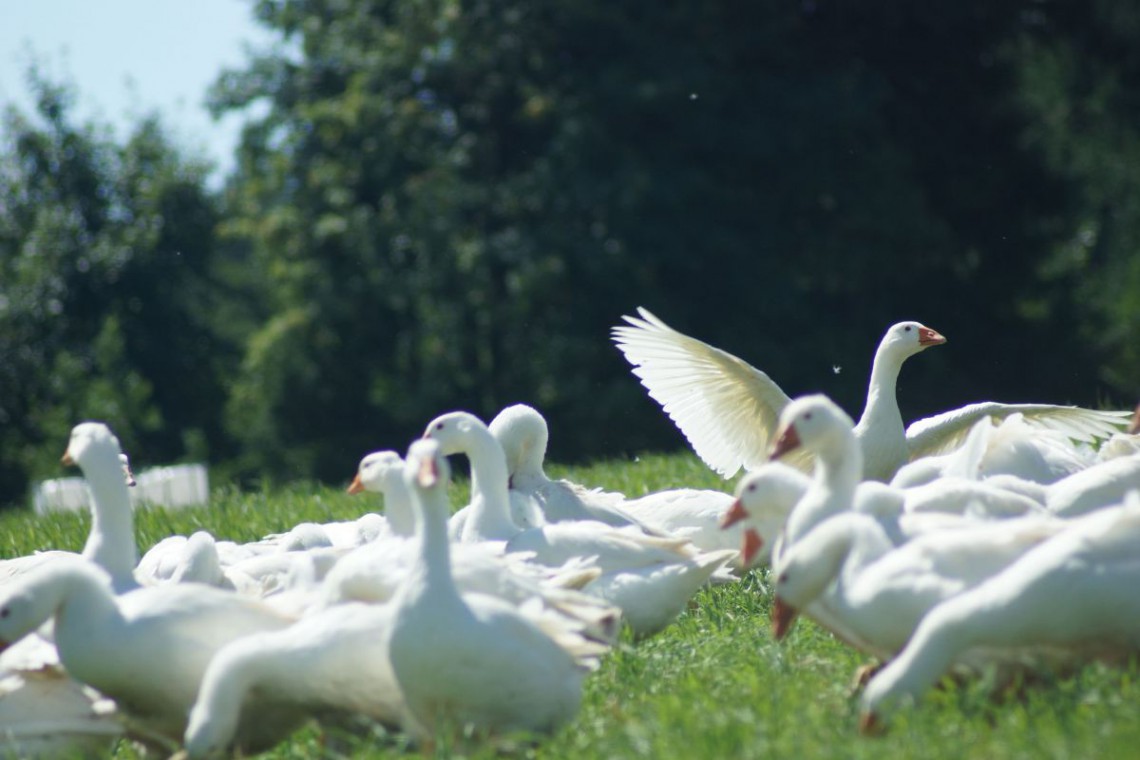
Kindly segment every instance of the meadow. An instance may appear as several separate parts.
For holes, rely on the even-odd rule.
[[[751,571],[740,583],[702,590],[677,622],[653,638],[636,642],[625,636],[588,681],[580,716],[556,734],[533,744],[521,741],[506,750],[506,755],[530,758],[863,758],[1096,758],[1135,757],[1140,749],[1140,672],[1135,663],[1122,670],[1093,665],[1074,675],[1050,677],[1014,696],[993,697],[985,677],[963,684],[946,684],[915,707],[896,714],[885,736],[860,737],[851,685],[853,673],[866,659],[809,621],[801,620],[786,641],[777,643],[771,637],[766,570]],[[142,551],[167,535],[207,529],[219,537],[242,541],[285,530],[298,522],[349,519],[382,507],[372,495],[350,496],[338,488],[303,483],[286,489],[251,492],[217,489],[209,508],[172,512],[147,508],[136,513],[136,537]],[[671,487],[731,488],[689,453],[549,468],[551,474],[636,495]],[[365,725],[350,733],[325,731],[308,726],[264,757],[275,758],[346,757],[391,758],[418,753],[399,737]],[[26,511],[0,514],[0,546],[7,557],[42,548],[82,549],[89,521],[83,514],[36,517]],[[462,742],[437,744],[435,757],[503,758],[504,750]],[[453,503],[462,504],[468,487],[462,481],[453,485]],[[124,742],[112,757],[133,758],[139,755]],[[1057,615],[1066,615],[1065,599],[1056,599]]]

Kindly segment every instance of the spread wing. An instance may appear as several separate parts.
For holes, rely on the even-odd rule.
[[[1077,442],[1092,443],[1121,431],[1128,423],[1131,412],[1093,410],[1079,407],[1042,404],[1005,404],[994,402],[980,402],[916,421],[907,428],[906,435],[910,459],[950,452],[961,445],[975,422],[987,416],[1000,420],[1016,413],[1022,414],[1025,422],[1032,427],[1058,432]]]
[[[790,399],[766,374],[733,355],[674,330],[645,309],[638,307],[639,317],[623,316],[627,324],[612,329],[613,341],[634,367],[633,372],[686,437],[699,457],[713,469],[727,478],[732,477],[740,468],[753,469],[766,462],[769,445],[777,426],[780,412]],[[798,466],[804,467],[809,459],[802,455]]]

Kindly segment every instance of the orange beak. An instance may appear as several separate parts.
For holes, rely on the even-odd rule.
[[[1140,404],[1138,404],[1130,425],[1128,431],[1132,435],[1140,434]]]
[[[365,491],[365,488],[358,472],[353,480],[347,488],[347,493],[355,495]]]
[[[755,559],[757,554],[763,546],[763,539],[756,530],[749,528],[744,531],[741,552],[741,557],[744,567],[750,567]]]
[[[793,425],[789,425],[783,429],[769,453],[769,460],[775,460],[787,453],[800,447],[801,442],[797,433]]]
[[[741,500],[737,498],[722,516],[719,525],[721,529],[726,529],[739,522],[749,517],[749,516]]]
[[[776,595],[772,610],[773,636],[778,641],[782,640],[788,633],[798,614],[798,612],[795,608],[788,604],[780,597]]]
[[[946,338],[936,331],[930,328],[924,326],[919,328],[919,343],[923,348],[943,344],[947,342]]]
[[[69,452],[70,451],[65,451],[60,460],[63,465],[68,466],[74,466],[75,463]]]

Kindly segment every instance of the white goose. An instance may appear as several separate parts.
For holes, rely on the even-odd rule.
[[[746,567],[770,564],[773,542],[783,529],[789,514],[812,483],[811,478],[800,471],[778,462],[769,462],[748,473],[737,485],[734,501],[720,521],[723,528],[740,532],[741,564]]]
[[[1014,413],[1001,419],[986,416],[974,423],[958,448],[943,454],[922,457],[906,464],[897,471],[890,481],[892,485],[907,487],[928,483],[940,477],[953,476],[974,479],[984,479],[999,475],[1014,476],[1026,481],[1048,485],[1090,466],[1095,460],[1087,445],[1074,446],[1068,437],[1059,432],[1030,425],[1021,413]]]
[[[288,628],[241,637],[221,648],[206,668],[185,734],[186,753],[191,759],[210,757],[242,749],[234,746],[234,736],[241,736],[243,724],[258,723],[268,732],[278,727],[277,739],[284,739],[305,715],[362,714],[393,728],[398,727],[406,706],[389,661],[388,644],[394,609],[391,605],[348,603],[313,612]],[[262,739],[274,742],[272,735]]]
[[[883,718],[906,701],[917,699],[956,663],[975,653],[988,659],[1006,657],[1019,661],[1034,653],[1065,654],[1075,658],[1110,657],[1134,654],[1140,646],[1140,595],[1136,594],[1140,571],[1135,549],[1140,538],[1140,497],[1133,493],[1126,504],[1092,513],[1073,522],[1070,527],[1029,551],[1005,570],[968,591],[939,604],[925,616],[904,650],[869,682],[861,698],[863,731],[877,730]],[[1057,614],[1057,599],[1065,599],[1065,614]]]
[[[18,641],[49,620],[54,620],[54,637],[60,661],[70,675],[116,701],[120,708],[144,724],[147,729],[178,741],[181,737],[201,677],[211,657],[223,645],[242,635],[283,627],[291,621],[250,598],[195,583],[142,588],[114,596],[108,575],[84,558],[70,556],[44,566],[0,590],[0,644]]]
[[[722,531],[719,526],[720,519],[733,500],[731,495],[718,491],[686,488],[659,491],[629,500],[624,494],[588,488],[565,479],[551,480],[545,473],[543,465],[549,436],[547,421],[537,410],[525,404],[516,404],[502,410],[490,423],[489,428],[504,450],[507,458],[511,489],[537,501],[548,523],[569,520],[595,520],[616,526],[635,525],[650,534],[685,538],[705,552],[734,548],[740,541],[739,531]]]
[[[549,439],[549,430],[545,418],[534,408],[524,404],[517,404],[504,408],[487,426],[503,450],[507,460],[510,490],[537,503],[547,523],[571,520],[595,520],[614,526],[633,525],[633,520],[621,511],[621,505],[626,501],[624,494],[588,488],[564,479],[552,480],[544,472],[544,461]]]
[[[414,527],[414,516],[409,495],[403,483],[403,472],[404,462],[397,452],[390,450],[371,452],[361,459],[355,476],[347,490],[351,494],[357,494],[365,491],[382,494],[384,500],[387,531],[392,535],[408,537],[412,535]]]
[[[603,574],[583,589],[621,607],[623,618],[638,637],[652,634],[680,614],[695,590],[715,576],[719,580],[732,580],[719,574],[723,565],[735,557],[735,550],[702,553],[685,539],[651,537],[632,527],[617,528],[595,521],[566,521],[521,530],[513,524],[508,506],[506,455],[487,427],[477,417],[465,412],[455,412],[439,416],[428,425],[424,437],[439,441],[445,454],[465,453],[472,465],[472,509],[465,523],[462,540],[505,541],[506,551],[531,553],[535,561],[553,568],[575,560],[588,562]]]
[[[640,317],[623,316],[628,324],[615,327],[611,334],[650,394],[672,418],[698,454],[712,469],[730,478],[741,467],[751,470],[763,463],[782,408],[790,399],[765,373],[726,352],[674,330],[645,309],[639,308]],[[974,422],[985,416],[1004,416],[1020,411],[1030,423],[1060,430],[1073,439],[1086,442],[1109,436],[1123,425],[1126,413],[1105,412],[1053,405],[978,403],[918,421],[904,428],[895,393],[898,375],[904,360],[928,347],[945,343],[944,336],[916,322],[903,322],[890,326],[879,345],[872,366],[866,405],[856,430],[864,453],[866,479],[887,481],[907,460],[955,449]]]
[[[118,440],[106,425],[96,422],[85,422],[74,427],[61,462],[67,466],[78,465],[82,470],[91,494],[92,520],[88,537],[81,556],[94,562],[109,572],[116,592],[137,587],[134,572],[138,556],[133,529],[133,518],[128,488],[134,481]],[[75,554],[63,551],[49,551],[18,558],[0,561],[0,588],[15,581],[22,575],[59,559],[74,558]]]
[[[389,647],[391,665],[408,706],[411,729],[422,738],[430,738],[448,727],[472,726],[479,734],[512,731],[549,732],[573,718],[579,708],[584,671],[596,665],[597,649],[570,628],[553,631],[555,638],[539,628],[514,607],[492,598],[475,595],[460,597],[452,579],[447,531],[449,466],[435,441],[416,441],[408,452],[406,476],[417,515],[419,556],[415,567],[397,597]]]
[[[978,524],[924,534],[896,547],[878,521],[859,512],[847,512],[827,519],[780,556],[774,589],[773,626],[775,639],[783,638],[799,611],[819,601],[828,609],[829,619],[841,621],[842,631],[865,646],[866,653],[887,660],[903,647],[923,615],[935,605],[995,575],[1033,547],[1065,528],[1064,521],[1038,516]]]
[[[486,425],[471,413],[453,412],[436,417],[426,428],[424,437],[438,441],[445,455],[465,454],[471,462],[472,478],[472,501],[460,541],[504,541],[508,552],[533,552],[535,561],[551,566],[560,566],[575,558],[594,557],[596,566],[606,571],[687,559],[693,556],[693,550],[688,541],[647,536],[635,529],[618,528],[594,521],[567,521],[523,529],[515,523],[509,508],[508,471],[504,452]]]

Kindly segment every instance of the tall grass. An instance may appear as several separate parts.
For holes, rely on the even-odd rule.
[[[514,754],[537,758],[825,758],[1122,758],[1140,755],[1140,681],[1135,663],[1121,670],[1094,665],[1073,676],[1051,678],[1015,697],[994,699],[984,681],[945,686],[895,717],[886,736],[868,739],[856,733],[856,709],[850,686],[852,675],[865,659],[810,622],[802,619],[786,641],[771,640],[766,573],[752,572],[739,583],[702,590],[677,622],[654,638],[637,642],[624,639],[589,678],[580,715],[555,735],[533,745],[519,744]],[[218,490],[209,508],[176,512],[142,510],[136,514],[136,533],[142,550],[168,535],[206,528],[219,537],[243,541],[286,530],[297,522],[348,519],[379,506],[371,496],[352,497],[335,488],[301,484],[284,491],[248,493]],[[636,495],[672,486],[730,488],[690,454],[598,463],[578,468],[551,468],[554,474]],[[376,729],[333,735],[309,726],[266,756],[277,758],[328,756],[391,758],[413,753],[400,738]],[[81,549],[86,536],[86,516],[9,513],[0,517],[0,545],[8,557],[40,548]],[[436,757],[500,758],[501,750],[462,743],[437,746]],[[454,502],[466,500],[466,483],[453,485]],[[126,743],[114,753],[119,759],[137,756]],[[1057,615],[1066,615],[1066,599],[1056,599]]]

